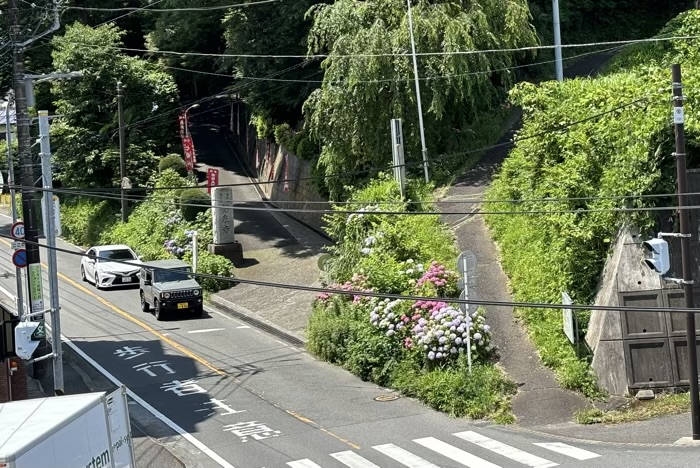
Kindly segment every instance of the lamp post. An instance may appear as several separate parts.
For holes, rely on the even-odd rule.
[[[197,103],[189,107],[184,111],[185,121],[185,132],[187,137],[190,137],[189,126],[188,112],[193,109],[197,108],[201,105]]]

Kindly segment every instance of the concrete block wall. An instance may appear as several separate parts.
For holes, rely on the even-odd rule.
[[[265,198],[281,208],[317,210],[331,209],[328,201],[318,193],[313,176],[313,170],[312,163],[302,159],[291,153],[272,139],[258,140],[255,129],[249,125],[241,136],[233,135],[239,150]],[[289,212],[294,217],[318,230],[322,230],[324,223],[322,214],[307,212]],[[286,184],[282,181],[289,180]]]

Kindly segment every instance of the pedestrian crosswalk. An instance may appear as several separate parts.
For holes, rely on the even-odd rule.
[[[451,460],[450,466],[463,466],[469,468],[509,468],[514,467],[547,468],[564,465],[569,461],[583,461],[601,457],[599,454],[561,442],[541,442],[533,443],[528,447],[516,447],[486,436],[475,431],[465,431],[452,434],[448,441],[442,440],[447,438],[426,437],[414,439],[403,447],[390,443],[372,446],[372,451],[363,451],[362,455],[352,450],[330,453],[327,459],[314,461],[307,459],[286,462],[290,468],[323,468],[341,465],[350,468],[379,468],[388,464],[393,466],[397,463],[408,468],[438,468],[445,465],[446,460]]]

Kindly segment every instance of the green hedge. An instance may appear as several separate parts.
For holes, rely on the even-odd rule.
[[[187,221],[194,221],[199,213],[207,211],[211,202],[209,194],[203,190],[198,188],[190,188],[183,190],[180,196],[180,209],[183,216]]]
[[[175,171],[179,175],[184,177],[187,174],[185,162],[181,156],[177,154],[171,154],[160,159],[159,164],[159,172],[163,172],[168,169]]]

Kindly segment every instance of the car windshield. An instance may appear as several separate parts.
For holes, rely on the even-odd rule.
[[[108,250],[100,251],[98,255],[100,262],[109,262],[113,260],[135,260],[136,258],[134,254],[130,250],[126,249],[117,249],[113,250]]]
[[[190,269],[187,267],[182,267],[184,268],[161,270],[156,270],[154,273],[156,283],[157,282],[162,282],[181,281],[189,279],[189,275]]]

